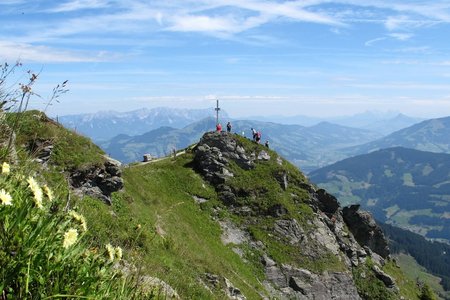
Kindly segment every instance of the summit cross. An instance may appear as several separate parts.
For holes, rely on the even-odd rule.
[[[216,109],[215,107],[216,115],[216,125],[219,124],[219,113],[220,109],[219,105],[219,101],[217,98],[216,103]]]

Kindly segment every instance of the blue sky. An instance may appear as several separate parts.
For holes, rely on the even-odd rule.
[[[48,95],[57,83],[68,80],[70,91],[48,110],[52,116],[109,110],[127,111],[143,107],[167,106],[172,107],[202,108],[214,106],[216,97],[221,100],[222,107],[235,117],[264,114],[328,116],[352,114],[368,110],[397,111],[420,117],[450,116],[450,1],[350,0],[261,1],[257,0],[179,0],[153,1],[131,0],[125,1],[103,0],[0,0],[0,59],[10,62],[22,60],[24,73],[28,68],[41,73],[35,91],[41,95]],[[34,106],[43,107],[42,100],[35,99]]]

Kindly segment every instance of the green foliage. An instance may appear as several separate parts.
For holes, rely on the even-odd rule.
[[[399,289],[399,294],[406,299],[414,300],[418,298],[419,289],[416,283],[416,280],[407,276],[408,274],[395,264],[394,261],[388,260],[383,267],[383,271],[393,277]]]
[[[118,247],[107,250],[104,246],[96,248],[89,248],[84,234],[87,229],[85,220],[83,216],[73,211],[66,213],[59,209],[62,205],[59,197],[55,197],[51,189],[46,186],[42,186],[19,167],[15,166],[8,172],[7,164],[4,164],[0,176],[0,247],[0,292],[8,298],[26,299],[59,298],[76,298],[80,297],[96,299],[137,299],[152,298],[151,291],[145,292],[137,286],[138,281],[124,275],[120,269],[112,267],[121,259],[122,250]]]
[[[428,284],[423,284],[422,288],[421,289],[421,293],[419,299],[422,300],[437,300],[437,299],[434,293]]]
[[[219,214],[224,211],[218,200],[214,188],[204,182],[199,174],[194,172],[190,166],[192,159],[192,154],[185,154],[175,159],[168,159],[144,165],[137,165],[123,169],[123,176],[126,188],[122,191],[113,194],[113,206],[107,206],[97,200],[86,197],[78,203],[79,208],[89,222],[90,233],[95,245],[110,241],[124,246],[128,251],[130,260],[139,267],[141,273],[150,274],[163,280],[175,289],[183,299],[226,299],[225,291],[209,286],[213,293],[203,287],[209,283],[198,281],[208,273],[225,276],[250,299],[257,299],[261,297],[259,293],[264,290],[261,284],[264,278],[262,273],[257,271],[260,264],[259,258],[245,262],[234,252],[231,245],[223,245],[221,238],[221,229],[212,217],[213,211]],[[205,203],[199,204],[194,201],[193,196],[206,199]]]
[[[422,266],[428,270],[433,274],[442,278],[441,284],[446,291],[450,291],[450,245],[443,243],[429,241],[417,234],[386,224],[381,224],[383,230],[389,240],[389,247],[393,253],[408,253]]]
[[[450,184],[450,176],[448,172],[450,165],[450,155],[442,153],[433,153],[397,147],[395,148],[385,149],[347,159],[315,171],[311,172],[310,177],[312,181],[333,193],[342,204],[360,203],[363,208],[371,212],[378,221],[389,222],[400,227],[407,228],[430,238],[450,239],[450,220],[447,216],[450,204]]]
[[[50,161],[51,164],[58,167],[62,170],[66,171],[82,167],[88,165],[97,165],[104,161],[103,152],[99,147],[94,144],[87,138],[81,136],[74,132],[68,130],[47,117],[44,113],[33,110],[20,113],[20,123],[17,127],[16,132],[17,137],[16,140],[16,145],[25,145],[28,151],[24,156],[32,155],[41,150],[38,146],[38,142],[48,142],[54,146]],[[6,117],[7,124],[12,124],[19,113],[9,113]]]
[[[363,299],[368,300],[393,300],[398,299],[398,295],[388,290],[385,286],[381,280],[379,280],[371,269],[372,263],[370,260],[367,260],[365,264],[361,264],[357,267],[353,267],[353,278],[359,294]]]

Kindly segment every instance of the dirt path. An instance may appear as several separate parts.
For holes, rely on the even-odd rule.
[[[149,160],[151,161],[144,162],[140,162],[139,165],[143,165],[151,163],[153,163],[164,160],[169,159],[174,157],[173,154],[165,157]],[[187,151],[183,150],[178,152],[175,154],[175,157],[177,157],[186,153],[186,152]]]

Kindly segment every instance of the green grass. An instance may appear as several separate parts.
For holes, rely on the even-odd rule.
[[[62,170],[67,171],[89,165],[97,165],[105,161],[102,156],[104,152],[87,138],[65,128],[51,120],[44,113],[34,110],[24,112],[19,114],[15,113],[6,114],[6,120],[10,125],[14,123],[16,118],[20,118],[16,130],[16,145],[21,149],[23,145],[30,150],[26,153],[22,152],[22,157],[25,161],[28,156],[33,157],[35,149],[33,149],[36,141],[48,141],[54,146],[52,154],[49,162],[53,165],[58,167]]]
[[[421,266],[416,262],[414,258],[409,255],[403,254],[399,254],[395,256],[396,261],[397,259],[398,264],[406,277],[413,281],[419,280],[428,284],[436,293],[440,295],[444,295],[448,298],[450,298],[450,292],[445,292],[440,284],[440,278],[431,274],[426,271],[426,269]]]
[[[80,202],[80,207],[93,226],[93,231],[101,233],[97,237],[99,243],[108,238],[122,245],[135,255],[129,259],[138,261],[144,273],[152,274],[164,280],[177,290],[183,298],[198,299],[221,299],[225,297],[222,291],[216,290],[213,296],[198,280],[205,277],[205,273],[220,274],[226,277],[250,299],[260,298],[259,291],[264,290],[259,280],[262,280],[261,274],[253,264],[244,262],[229,246],[223,245],[220,238],[221,230],[219,226],[211,217],[211,207],[220,207],[213,188],[205,183],[189,166],[192,159],[191,155],[183,155],[174,160],[169,159],[146,165],[133,166],[124,170],[125,191],[113,194],[113,207],[108,207],[93,199],[86,199]],[[203,205],[196,204],[192,197],[193,195],[210,200]]]
[[[355,284],[357,288],[358,292],[363,299],[372,300],[395,300],[399,298],[397,294],[390,290],[386,288],[382,281],[377,278],[371,268],[373,264],[371,260],[367,259],[365,264],[361,264],[357,267],[353,267],[353,276]]]

